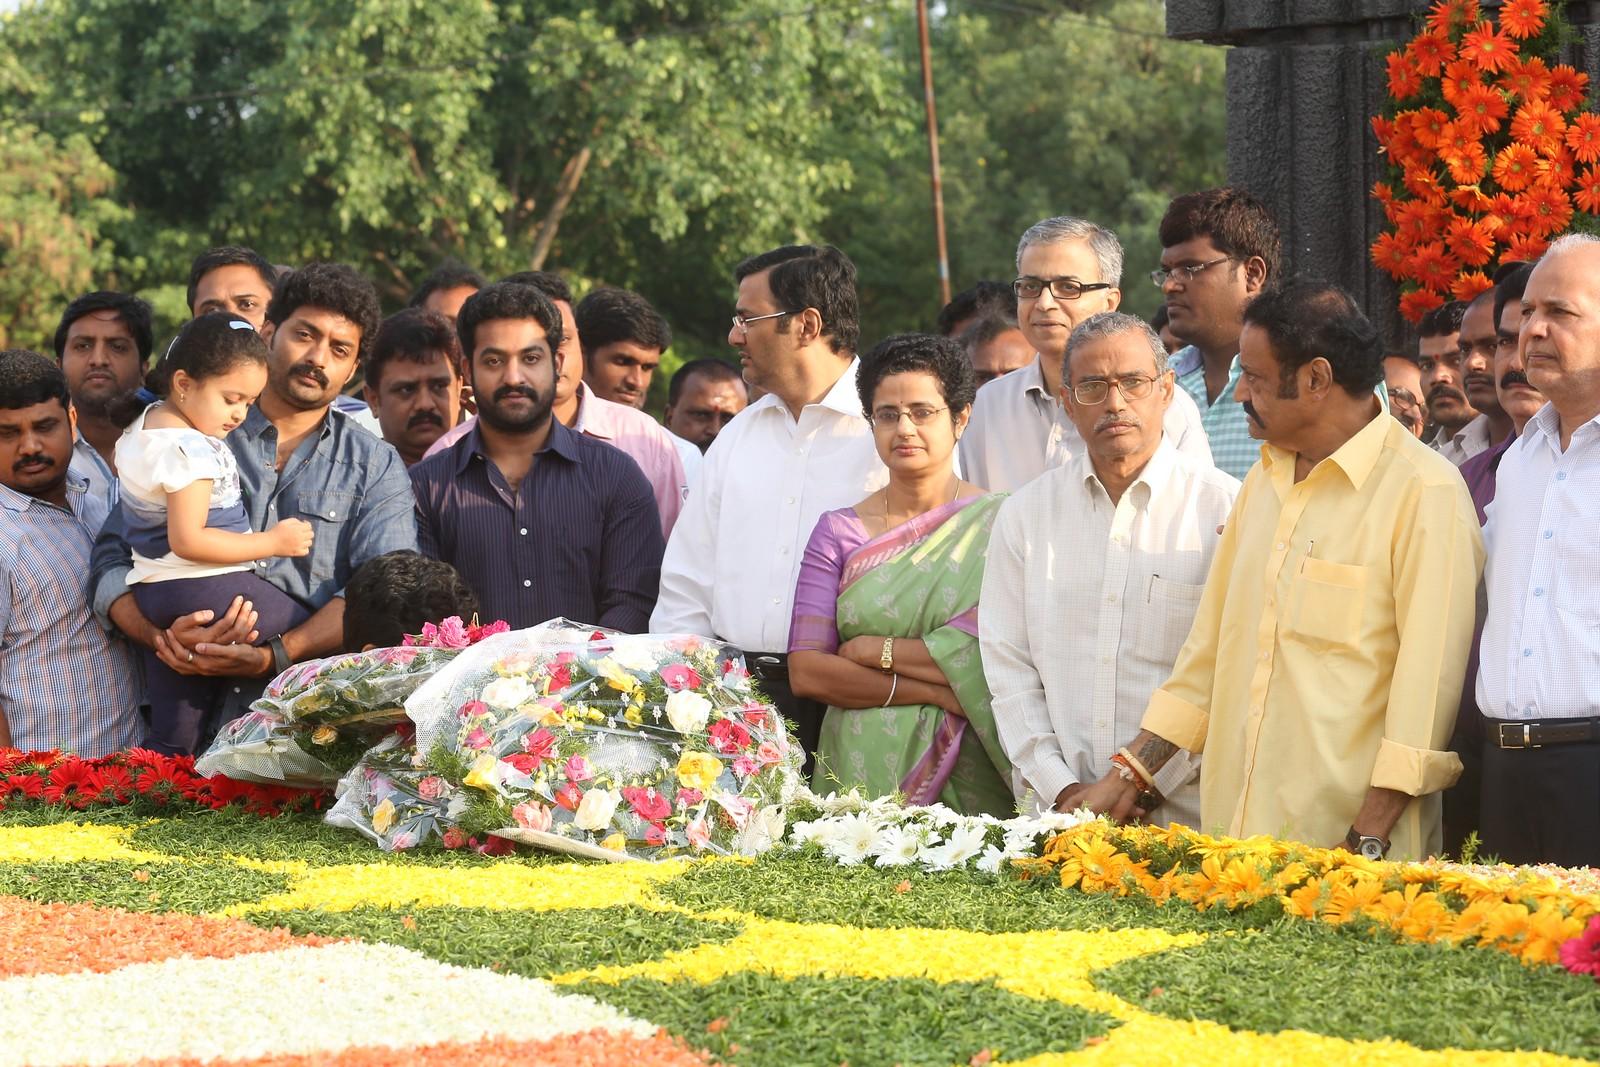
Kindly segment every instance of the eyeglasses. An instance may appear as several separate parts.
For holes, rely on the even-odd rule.
[[[1076,300],[1085,292],[1112,288],[1111,283],[1098,282],[1084,283],[1072,278],[1063,278],[1043,279],[1031,277],[1021,277],[1014,280],[1013,289],[1015,296],[1021,299],[1037,299],[1047,286],[1054,297],[1060,300]]]
[[[732,326],[743,334],[748,334],[748,325],[766,320],[779,318],[797,313],[792,311],[783,311],[746,318],[736,314],[732,317]]]
[[[1156,288],[1163,288],[1170,279],[1185,283],[1192,281],[1203,271],[1209,267],[1228,261],[1234,257],[1225,256],[1218,259],[1202,263],[1178,266],[1170,269],[1159,268],[1150,272],[1150,277]]]
[[[918,405],[908,409],[884,408],[876,410],[871,414],[870,419],[877,429],[884,430],[898,428],[902,419],[909,418],[913,425],[920,427],[929,424],[936,415],[948,411],[948,407],[937,407]]]
[[[1071,388],[1072,395],[1079,404],[1094,405],[1102,402],[1108,397],[1111,381],[1104,379],[1088,379]],[[1129,375],[1114,380],[1119,392],[1125,400],[1141,399],[1150,395],[1158,379],[1144,375]]]

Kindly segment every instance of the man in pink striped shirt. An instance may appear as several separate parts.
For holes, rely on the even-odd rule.
[[[633,459],[649,482],[659,510],[664,537],[669,535],[682,508],[687,484],[683,466],[669,434],[645,412],[600,398],[583,382],[584,366],[570,289],[560,276],[543,270],[513,274],[503,281],[532,286],[545,294],[561,313],[564,337],[559,350],[562,361],[553,410],[555,418],[575,432],[610,443]],[[432,457],[469,433],[477,420],[468,419],[441,437],[425,454]]]

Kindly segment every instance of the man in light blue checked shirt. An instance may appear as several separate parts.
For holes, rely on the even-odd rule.
[[[13,350],[0,353],[0,745],[30,750],[63,749],[94,759],[138,743],[143,729],[138,713],[139,688],[137,660],[128,644],[102,627],[91,611],[86,584],[94,535],[105,512],[104,502],[90,493],[85,479],[71,467],[74,441],[66,376],[51,360],[32,352]]]

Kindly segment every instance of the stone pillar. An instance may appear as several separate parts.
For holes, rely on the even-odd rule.
[[[1252,191],[1272,209],[1283,231],[1285,275],[1302,274],[1335,281],[1355,293],[1394,351],[1414,343],[1414,333],[1397,313],[1398,288],[1388,276],[1372,265],[1367,250],[1384,222],[1380,207],[1368,195],[1374,182],[1384,177],[1369,119],[1383,108],[1387,91],[1384,56],[1415,32],[1418,17],[1432,5],[1422,0],[1166,0],[1167,32],[1170,37],[1231,46],[1226,67],[1228,173],[1230,182]],[[1600,0],[1575,0],[1566,6],[1566,16],[1579,32],[1579,53],[1568,58],[1600,85]],[[1498,0],[1482,0],[1485,10],[1498,7]]]

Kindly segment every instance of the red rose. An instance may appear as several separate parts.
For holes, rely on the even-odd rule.
[[[671,804],[665,796],[653,788],[635,787],[622,787],[621,792],[624,799],[641,818],[648,822],[658,822],[667,818],[671,812]]]
[[[555,797],[557,804],[569,811],[576,811],[583,797],[583,791],[569,782],[564,784],[556,790]]]
[[[713,747],[725,754],[735,754],[748,747],[751,742],[751,735],[744,726],[732,719],[722,719],[712,725],[708,731]]]

